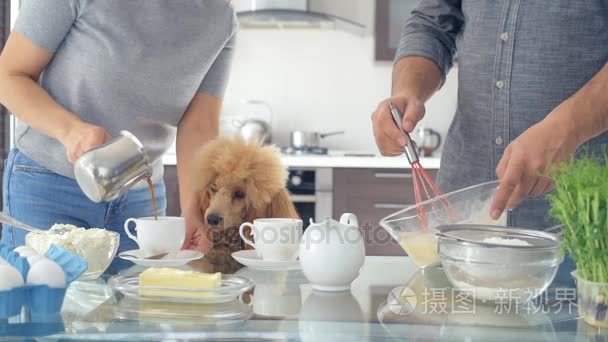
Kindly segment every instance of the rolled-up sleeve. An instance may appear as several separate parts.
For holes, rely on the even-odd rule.
[[[413,11],[403,27],[398,49],[395,58],[395,63],[401,59],[408,56],[419,56],[427,58],[435,62],[440,69],[444,80],[447,73],[452,65],[453,57],[456,51],[456,38],[460,31],[463,25],[464,19],[461,9],[461,0],[422,0]]]

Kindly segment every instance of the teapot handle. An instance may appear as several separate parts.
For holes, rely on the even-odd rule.
[[[358,222],[357,218],[354,214],[350,213],[343,213],[340,219],[340,223],[343,224],[355,226],[358,226]]]

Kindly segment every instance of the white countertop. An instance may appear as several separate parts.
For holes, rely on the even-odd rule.
[[[410,168],[410,165],[405,156],[395,157],[369,156],[351,156],[339,155],[317,156],[287,156],[283,155],[282,160],[284,164],[291,168],[345,168],[384,168],[389,169]],[[422,167],[429,169],[438,169],[440,164],[440,158],[420,158]]]
[[[395,157],[383,157],[378,155],[349,153],[341,151],[332,152],[328,155],[306,155],[302,156],[294,155],[282,155],[282,161],[288,168],[373,168],[380,169],[384,168],[388,169],[411,168],[405,156]],[[433,157],[431,158],[420,158],[422,167],[429,169],[438,169],[440,165],[440,157]],[[165,165],[176,165],[176,156],[173,154],[168,154],[163,157],[163,161]]]

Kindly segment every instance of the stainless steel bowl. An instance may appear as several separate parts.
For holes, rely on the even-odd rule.
[[[535,298],[547,289],[554,278],[563,257],[560,252],[561,244],[557,235],[545,232],[526,229],[509,228],[487,225],[451,225],[438,228],[438,253],[447,277],[454,287],[463,290],[472,292],[476,299],[487,301],[507,300],[511,302],[525,303]],[[509,245],[484,242],[485,238],[497,237],[505,239],[515,239],[526,242],[526,246]]]

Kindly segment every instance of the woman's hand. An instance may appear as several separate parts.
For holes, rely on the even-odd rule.
[[[542,121],[527,130],[510,144],[505,151],[504,155],[498,165],[496,172],[500,182],[497,194],[492,205],[491,216],[495,220],[499,218],[505,209],[514,209],[525,197],[538,197],[553,189],[554,185],[548,175],[554,165],[570,159],[582,143],[572,131],[574,125],[560,118],[569,117],[557,112],[567,110],[560,105],[554,111],[557,115],[551,115]]]
[[[190,249],[207,253],[211,246],[211,242],[207,233],[208,231],[207,227],[204,223],[204,218],[200,207],[197,201],[193,200],[190,204],[183,206],[185,207],[182,213],[182,217],[184,217],[186,222],[186,235],[183,249]]]
[[[92,149],[102,145],[112,139],[111,138],[110,134],[102,127],[83,122],[78,122],[74,127],[69,130],[67,136],[61,141],[65,148],[68,159],[72,164],[84,153]]]
[[[212,246],[209,237],[209,231],[204,225],[202,227],[196,230],[192,236],[188,249],[199,251],[204,253],[208,253]]]
[[[197,166],[193,164],[196,159],[196,153],[201,146],[219,135],[219,119],[221,110],[222,100],[218,98],[203,92],[198,92],[192,100],[178,126],[176,144],[178,178],[180,197],[180,204],[182,208],[182,215],[186,220],[187,234],[184,247],[205,252],[211,248],[211,240],[204,219],[203,210],[199,194],[193,192],[199,177]]]
[[[394,122],[390,110],[390,103],[395,104],[403,114],[402,125],[405,131],[409,133],[413,131],[417,123],[424,117],[425,111],[424,102],[416,97],[408,95],[398,95],[390,98],[380,103],[375,111],[372,115],[373,129],[376,143],[382,155],[387,156],[396,156],[403,153],[406,141],[402,131],[397,126]]]

